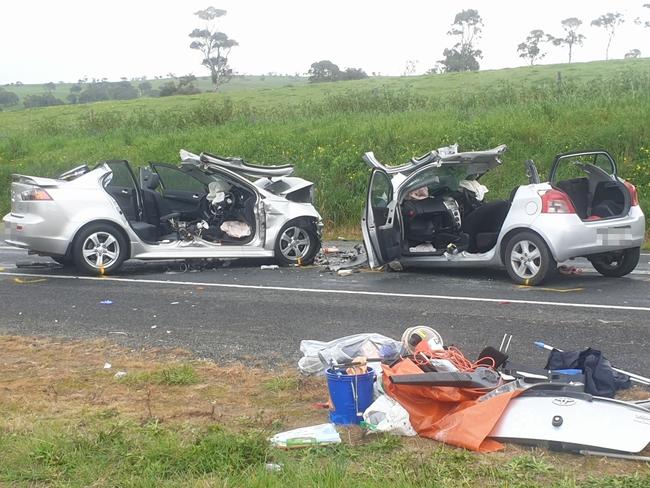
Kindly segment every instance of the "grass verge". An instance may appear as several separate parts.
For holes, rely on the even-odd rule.
[[[299,377],[294,371],[272,371],[242,364],[222,365],[194,359],[182,350],[155,350],[131,351],[106,342],[87,342],[0,336],[2,371],[0,379],[0,483],[15,486],[324,486],[439,486],[443,487],[486,486],[646,487],[650,482],[650,466],[639,463],[577,456],[509,445],[501,452],[483,455],[447,447],[427,439],[366,435],[357,429],[342,430],[343,445],[285,452],[270,448],[265,439],[279,430],[326,422],[326,411],[313,408],[314,402],[325,400],[326,388],[323,379]],[[120,380],[114,378],[117,370],[128,373]],[[109,370],[102,367],[106,361],[113,365]]]

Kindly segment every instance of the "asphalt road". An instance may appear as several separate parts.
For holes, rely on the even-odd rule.
[[[359,332],[377,332],[399,339],[406,326],[429,325],[438,330],[447,344],[455,344],[469,356],[475,356],[485,345],[499,346],[504,333],[514,334],[509,354],[517,361],[542,368],[546,355],[531,344],[537,339],[564,349],[598,347],[619,367],[650,377],[650,254],[644,254],[636,272],[622,279],[601,278],[586,261],[573,262],[585,271],[580,275],[560,276],[541,288],[518,287],[510,282],[504,270],[408,270],[400,272],[361,272],[343,278],[315,267],[260,270],[260,262],[232,262],[229,266],[201,271],[180,272],[177,263],[129,262],[118,276],[101,278],[78,277],[75,270],[58,267],[47,258],[34,258],[23,251],[0,245],[0,334],[58,336],[70,338],[105,338],[136,348],[145,346],[189,348],[199,356],[223,361],[242,360],[263,364],[294,363],[300,356],[300,339],[328,340]]]

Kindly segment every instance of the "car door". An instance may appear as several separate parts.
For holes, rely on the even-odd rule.
[[[577,212],[581,219],[606,218],[615,218],[628,213],[630,205],[630,195],[624,184],[617,176],[617,167],[614,159],[607,151],[591,151],[568,153],[556,156],[551,171],[549,181],[552,186],[561,190],[568,194]]]
[[[105,189],[114,199],[128,220],[133,221],[139,221],[141,217],[142,208],[140,195],[136,179],[128,162],[123,160],[111,160],[104,163],[113,172],[107,180],[105,184]]]
[[[184,218],[199,218],[200,202],[207,193],[207,185],[190,174],[172,165],[161,163],[150,163],[151,170],[159,175],[161,184],[161,192],[166,208],[166,213],[180,212]]]
[[[397,202],[394,197],[394,193],[391,180],[387,173],[379,168],[372,171],[368,187],[366,203],[362,220],[362,230],[370,267],[376,267],[396,259],[401,255],[401,232],[400,223],[398,219]]]

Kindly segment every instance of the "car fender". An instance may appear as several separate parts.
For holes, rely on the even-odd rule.
[[[499,254],[498,257],[503,264],[504,258],[505,248],[509,240],[514,234],[524,231],[532,231],[541,237],[549,247],[549,248],[555,259],[557,256],[557,248],[547,229],[543,227],[538,226],[536,222],[541,212],[542,204],[539,192],[550,189],[550,186],[546,183],[534,184],[520,186],[515,193],[512,200],[510,210],[502,226],[499,238],[496,245],[496,249]]]
[[[266,217],[266,236],[265,249],[273,249],[279,233],[282,227],[288,222],[294,220],[303,218],[314,222],[318,229],[318,225],[322,220],[321,216],[315,208],[310,203],[299,203],[281,199],[275,199],[267,198],[263,200]]]
[[[110,224],[121,230],[128,243],[139,240],[137,236],[130,227],[127,220],[115,202],[109,196],[107,201],[92,202],[96,205],[86,206],[75,214],[66,222],[64,231],[66,235],[70,236],[68,251],[69,252],[74,241],[79,232],[85,227],[90,224],[98,222],[102,222]]]

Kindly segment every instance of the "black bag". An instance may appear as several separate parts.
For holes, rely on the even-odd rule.
[[[603,356],[601,351],[589,348],[581,352],[573,351],[565,352],[561,352],[555,349],[551,350],[545,369],[549,370],[566,369],[581,369],[585,376],[585,391],[593,395],[613,398],[617,390],[621,389],[630,388],[631,384],[630,378],[613,370],[610,362]]]

